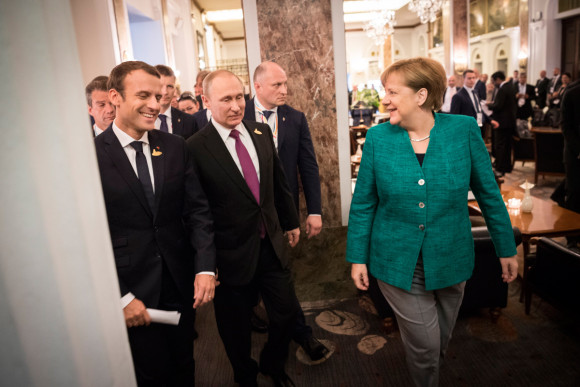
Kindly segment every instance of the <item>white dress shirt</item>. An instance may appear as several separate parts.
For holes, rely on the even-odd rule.
[[[255,118],[257,122],[265,123],[269,125],[272,131],[274,142],[277,150],[278,147],[278,139],[277,141],[278,133],[278,125],[277,106],[272,109],[266,109],[259,101],[257,97],[254,97],[255,114]],[[261,111],[268,110],[273,112],[267,120]]]
[[[452,98],[456,93],[457,92],[456,87],[447,87],[443,103],[441,110],[443,112],[449,113],[450,111]]]
[[[243,123],[240,123],[234,128],[240,132],[240,138],[243,144],[246,148],[250,156],[258,177],[260,181],[260,169],[258,157],[254,144],[250,136]],[[243,176],[242,168],[235,147],[236,140],[230,136],[231,130],[214,121],[213,124],[226,146],[240,172]]]
[[[167,124],[169,133],[173,133],[172,123],[171,106],[171,104],[168,109],[164,112],[160,112],[160,114],[164,114],[167,118],[166,119]],[[155,122],[155,127],[156,129],[160,129],[161,123],[161,121],[158,116]]]
[[[93,129],[95,137],[99,135],[104,132],[104,130],[99,128],[96,124],[96,122],[93,126]]]

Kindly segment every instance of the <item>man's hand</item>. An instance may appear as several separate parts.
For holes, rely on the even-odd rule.
[[[368,273],[366,264],[352,264],[351,273],[351,277],[353,280],[356,287],[361,290],[368,290],[369,284]]]
[[[505,258],[500,258],[500,261],[502,269],[502,276],[503,282],[509,283],[513,281],[517,277],[518,273],[518,265],[517,261],[516,256]]]
[[[322,223],[321,216],[314,215],[310,215],[307,217],[306,224],[306,234],[308,235],[308,239],[309,239],[319,234],[322,228]]]
[[[194,309],[200,306],[209,302],[214,298],[215,292],[216,283],[216,279],[213,275],[207,274],[198,274],[195,276],[194,287],[194,302],[193,307]]]
[[[136,298],[134,298],[123,310],[124,315],[127,327],[133,327],[146,325],[150,325],[151,319],[149,315],[143,302]]]
[[[287,235],[289,243],[291,247],[295,247],[297,244],[299,240],[300,230],[301,229],[297,228],[289,231],[287,231]]]
[[[491,120],[491,124],[494,129],[497,129],[499,127],[499,123],[495,120]]]

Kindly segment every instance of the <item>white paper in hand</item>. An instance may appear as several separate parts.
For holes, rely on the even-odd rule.
[[[178,325],[180,318],[181,314],[176,311],[169,311],[147,308],[148,313],[151,318],[152,322],[157,323],[172,325]]]

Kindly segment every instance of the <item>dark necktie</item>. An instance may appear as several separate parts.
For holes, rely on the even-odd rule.
[[[163,114],[159,114],[159,116],[158,116],[161,122],[160,129],[163,132],[169,132],[167,121],[167,116]]]
[[[269,118],[274,112],[270,110],[266,110],[262,111],[262,113],[265,117],[267,121]]]
[[[136,160],[137,172],[139,180],[142,186],[151,211],[154,212],[155,197],[152,184],[148,166],[146,158],[143,152],[143,145],[141,141],[135,141],[130,144],[136,151]]]
[[[473,97],[474,102],[474,106],[477,113],[481,112],[480,111],[479,102],[477,98],[477,97],[473,91],[472,89],[471,92],[471,93]]]
[[[230,137],[235,138],[235,149],[241,166],[245,181],[253,194],[257,202],[260,203],[260,186],[257,174],[249,153],[240,138],[240,132],[237,130],[231,130]],[[262,239],[265,235],[265,229],[263,223],[260,221],[260,236]]]

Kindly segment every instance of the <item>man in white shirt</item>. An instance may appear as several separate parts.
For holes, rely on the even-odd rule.
[[[111,124],[115,118],[115,108],[110,101],[107,87],[108,77],[106,76],[97,76],[86,86],[85,91],[88,107],[89,115],[94,119],[93,132],[93,136],[97,136],[107,129]]]
[[[155,122],[155,128],[165,132],[171,133],[183,137],[185,140],[199,130],[192,115],[187,114],[174,107],[171,106],[171,102],[175,96],[176,90],[175,84],[176,78],[173,71],[170,67],[163,65],[156,65],[155,67],[161,76],[162,94],[160,101],[160,112],[158,117]]]
[[[451,75],[448,79],[448,86],[444,93],[443,100],[443,104],[441,108],[441,112],[448,113],[450,112],[451,108],[451,101],[453,97],[460,88],[456,86],[456,79],[455,75]]]

